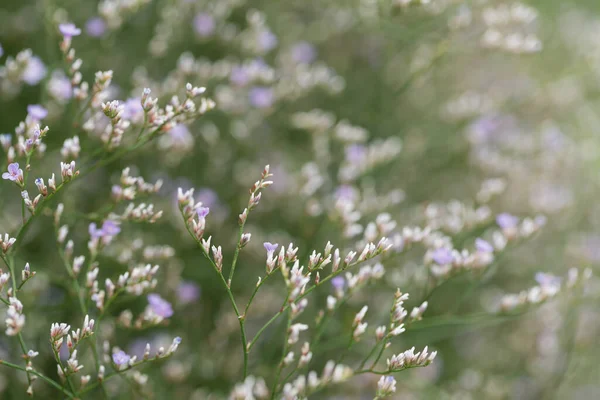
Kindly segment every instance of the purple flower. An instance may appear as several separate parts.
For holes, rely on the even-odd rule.
[[[64,38],[70,38],[74,36],[79,36],[81,33],[81,29],[77,28],[73,23],[65,23],[63,24],[59,24],[59,30],[61,34],[62,34]]]
[[[119,350],[118,352],[112,354],[113,363],[119,366],[127,364],[130,361],[131,357],[123,351]]]
[[[244,86],[249,82],[249,75],[245,67],[241,66],[234,66],[231,71],[230,76],[230,81],[237,86],[243,87]]]
[[[184,143],[188,141],[191,137],[189,130],[186,125],[182,124],[179,124],[170,129],[168,133],[171,138],[175,141]]]
[[[199,218],[204,218],[208,215],[210,211],[209,207],[199,207],[197,210],[197,214]]]
[[[260,33],[258,37],[258,43],[260,47],[263,51],[267,52],[271,50],[277,46],[278,42],[277,37],[271,32],[272,31],[267,30],[260,32]]]
[[[217,206],[219,201],[217,193],[213,190],[209,188],[203,188],[198,190],[196,196],[198,200],[209,207]]]
[[[4,53],[4,51],[1,45],[0,46],[0,57],[2,57]]]
[[[6,180],[15,181],[21,181],[23,178],[23,173],[22,169],[19,168],[19,164],[17,163],[10,163],[7,168],[8,172],[4,172],[1,177]]]
[[[147,297],[148,302],[153,313],[163,318],[170,318],[173,314],[173,310],[171,304],[162,298],[157,294],[149,294]]]
[[[48,84],[48,90],[52,96],[59,100],[69,100],[72,96],[72,86],[70,80],[62,73],[58,71],[52,72],[52,76]]]
[[[494,251],[494,247],[488,242],[478,237],[475,241],[475,246],[477,250],[477,251],[487,253],[493,253]]]
[[[454,258],[452,254],[452,251],[446,248],[439,248],[435,250],[434,250],[432,254],[432,259],[439,265],[446,265],[451,264],[454,260]]]
[[[99,37],[103,36],[106,30],[106,23],[102,18],[98,17],[94,17],[87,21],[85,26],[87,34],[92,37]]]
[[[33,55],[29,60],[23,72],[22,76],[22,80],[26,83],[30,85],[35,85],[41,81],[45,77],[46,73],[46,68],[44,64],[41,59]]]
[[[278,244],[276,243],[273,244],[269,242],[264,242],[264,244],[263,245],[267,252],[267,253],[272,255],[276,250],[278,248]]]
[[[341,276],[335,276],[331,281],[331,283],[333,287],[336,291],[340,291],[344,289],[345,283],[345,279]]]
[[[503,213],[498,215],[497,214],[496,220],[497,224],[503,229],[511,229],[516,227],[519,222],[519,218],[508,213]]]
[[[132,121],[137,122],[142,120],[144,113],[140,98],[128,98],[124,103],[124,107],[122,115],[122,118]]]
[[[535,279],[538,284],[543,287],[556,287],[560,286],[561,282],[561,278],[547,273],[541,272],[539,272],[535,274]]]
[[[254,107],[259,108],[267,108],[271,107],[274,101],[274,94],[272,89],[267,87],[252,87],[249,92],[249,98],[250,102]]]
[[[103,222],[102,231],[103,231],[105,236],[116,236],[121,230],[118,224],[113,221],[109,220],[107,220]]]
[[[304,64],[308,64],[314,61],[316,57],[316,51],[313,45],[307,42],[303,41],[294,45],[291,50],[292,58],[295,62]]]
[[[347,147],[345,151],[345,156],[347,161],[351,163],[359,163],[363,161],[367,155],[367,150],[365,146],[357,144],[354,144]]]
[[[144,337],[145,338],[139,338],[132,341],[127,347],[127,354],[128,354],[132,356],[136,356],[139,360],[143,357],[147,343],[151,343],[152,339]]]
[[[99,230],[94,222],[89,225],[89,233],[92,238],[97,238],[104,237],[111,238],[117,235],[121,230],[118,224],[111,220],[107,220],[103,222],[102,226]]]
[[[187,304],[196,302],[200,296],[200,287],[196,284],[189,281],[185,281],[180,283],[177,289],[177,295],[178,299],[181,304]]]
[[[352,186],[347,184],[343,184],[338,187],[335,192],[335,198],[338,200],[342,199],[351,201],[355,201],[358,197],[358,193],[356,189]]]
[[[211,35],[214,31],[215,27],[215,23],[214,19],[210,14],[204,13],[200,13],[195,16],[193,23],[194,28],[197,34],[202,37],[206,37]]]
[[[27,111],[28,113],[34,120],[39,121],[43,120],[47,116],[48,112],[45,108],[38,104],[34,104],[32,105],[28,105],[27,107]]]

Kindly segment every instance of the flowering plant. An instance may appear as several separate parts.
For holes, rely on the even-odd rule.
[[[579,338],[573,333],[557,345],[558,323],[536,332],[537,310],[567,309],[565,326],[573,325],[573,312],[596,294],[591,268],[530,272],[532,254],[543,254],[544,233],[572,204],[577,185],[565,186],[556,170],[578,171],[585,161],[572,156],[582,149],[543,123],[538,136],[517,135],[522,120],[502,109],[513,99],[527,96],[495,89],[471,91],[463,69],[439,66],[445,57],[466,57],[459,50],[468,37],[470,49],[530,57],[543,50],[535,9],[519,2],[511,5],[445,1],[361,1],[358,8],[337,1],[323,9],[307,6],[308,23],[293,6],[253,5],[240,0],[201,1],[101,0],[94,12],[51,3],[41,5],[47,48],[23,49],[0,35],[7,54],[0,50],[0,99],[14,110],[14,133],[0,134],[2,181],[0,300],[6,313],[0,372],[19,379],[0,387],[12,399],[24,392],[44,398],[169,398],[289,399],[372,396],[375,400],[401,394],[439,398],[449,394],[506,398],[501,382],[515,377],[494,371],[482,346],[499,347],[493,354],[499,361],[520,357],[538,363],[548,355],[514,343],[531,331],[568,355]],[[443,21],[443,35],[423,38],[396,50],[397,42],[386,36],[388,23],[400,20],[413,30]],[[460,95],[437,100],[435,70],[466,81]],[[408,125],[397,119],[390,105],[406,98]],[[425,134],[438,125],[465,133],[447,138]],[[527,178],[536,189],[527,206],[518,206]],[[363,46],[336,46],[336,40],[361,37]],[[365,101],[379,103],[374,117],[362,115]],[[140,45],[129,32],[136,30],[150,39]],[[468,165],[450,166],[452,159],[469,160]],[[568,362],[563,370],[540,376],[566,376]],[[1,122],[3,131],[10,129],[11,116]],[[528,274],[537,284],[519,284]],[[498,330],[473,337],[491,325]],[[500,330],[514,326],[517,337]]]

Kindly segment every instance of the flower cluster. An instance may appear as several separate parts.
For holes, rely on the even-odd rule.
[[[5,307],[5,350],[0,361],[0,396],[15,397],[20,384],[29,396],[75,399],[112,398],[116,396],[254,399],[299,399],[321,397],[491,398],[568,396],[578,392],[586,374],[568,380],[575,359],[592,355],[600,324],[593,302],[599,289],[592,270],[598,260],[596,178],[597,144],[582,127],[594,125],[594,84],[600,76],[598,16],[571,4],[554,17],[552,4],[542,11],[520,2],[399,0],[346,2],[339,0],[273,6],[241,0],[172,1],[100,0],[96,6],[75,11],[42,1],[34,12],[18,4],[3,13],[0,52],[0,99],[6,114],[0,123],[2,206],[0,214],[0,306]],[[541,265],[548,271],[535,273],[536,286],[524,289],[521,281]],[[559,51],[571,68],[553,68],[551,51]],[[22,49],[20,40],[43,37],[45,46]],[[565,263],[591,262],[591,268],[572,268],[561,278]]]

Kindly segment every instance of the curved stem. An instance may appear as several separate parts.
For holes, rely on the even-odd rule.
[[[34,370],[29,371],[25,368],[19,366],[15,364],[8,362],[4,360],[0,360],[0,365],[4,365],[14,369],[29,373],[34,375],[40,378],[55,388],[60,391],[65,395],[70,398],[76,397],[70,392],[63,387],[58,383],[52,379]]]

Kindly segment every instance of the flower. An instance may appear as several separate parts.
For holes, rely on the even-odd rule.
[[[115,221],[107,220],[103,222],[102,226],[99,230],[94,222],[89,225],[89,233],[92,238],[98,238],[102,237],[111,238],[117,235],[121,231],[119,226]]]
[[[200,295],[200,287],[193,282],[185,281],[180,283],[177,289],[177,295],[178,299],[181,304],[187,304],[195,302],[199,299]]]
[[[121,116],[124,119],[132,121],[137,123],[142,121],[144,116],[144,110],[142,106],[141,99],[139,98],[129,98],[123,103],[124,107]]]
[[[263,51],[267,52],[271,50],[277,46],[278,42],[277,38],[274,33],[268,30],[261,31],[258,37],[258,43],[260,47]]]
[[[303,41],[294,45],[291,50],[292,58],[295,62],[304,64],[308,64],[312,62],[316,57],[316,51],[313,45],[307,42]]]
[[[272,255],[276,250],[278,248],[278,244],[276,243],[273,244],[269,242],[264,242],[263,246],[267,252],[267,253]]]
[[[19,164],[17,163],[10,163],[7,168],[8,172],[4,172],[1,177],[6,180],[21,182],[23,181],[23,173],[22,169],[19,168]]]
[[[209,207],[199,207],[197,210],[197,214],[199,218],[204,218],[208,215],[210,211]]]
[[[90,19],[86,23],[85,28],[88,35],[92,37],[98,37],[103,36],[106,30],[106,23],[101,17],[95,17]]]
[[[129,363],[131,357],[123,351],[121,350],[120,350],[112,354],[113,363],[119,366]]]
[[[77,28],[73,23],[62,23],[64,24],[59,24],[59,30],[61,34],[62,34],[64,38],[70,38],[74,36],[79,36],[81,33],[81,29]]]
[[[518,217],[512,215],[508,213],[503,213],[496,216],[496,223],[503,229],[511,229],[516,227],[519,221]]]
[[[249,81],[250,78],[248,73],[245,67],[241,66],[234,66],[231,70],[229,79],[234,85],[242,87],[246,85]]]
[[[439,248],[435,250],[434,250],[432,254],[432,259],[439,265],[446,265],[451,264],[454,260],[451,250],[450,250],[446,248]]]
[[[27,108],[28,115],[33,119],[37,121],[40,121],[47,117],[48,112],[44,107],[38,104],[34,104],[32,105],[28,105]]]
[[[343,289],[345,285],[345,280],[344,278],[340,276],[335,276],[331,281],[332,286],[333,286],[336,291],[343,290]]]
[[[196,196],[202,203],[207,205],[208,207],[217,206],[218,204],[219,199],[217,193],[213,190],[209,188],[202,188],[197,191]]]
[[[214,31],[215,27],[215,23],[214,19],[210,14],[204,13],[200,13],[195,16],[193,23],[195,32],[202,37],[206,37],[211,35]]]
[[[165,300],[157,294],[149,294],[147,297],[148,302],[153,313],[163,318],[170,318],[173,314],[173,310],[171,304]]]
[[[360,163],[364,161],[367,155],[367,149],[364,145],[355,144],[347,147],[345,151],[345,157],[348,162],[353,163]]]
[[[250,102],[254,107],[259,108],[267,108],[271,107],[274,101],[274,94],[272,89],[268,87],[253,87],[249,92],[249,98]]]
[[[70,80],[62,72],[58,71],[54,71],[51,78],[47,84],[48,90],[53,97],[60,101],[64,102],[72,97],[72,86]]]
[[[46,68],[44,64],[39,57],[32,56],[29,60],[25,68],[21,77],[22,80],[29,85],[35,85],[41,81],[45,77],[46,73]]]
[[[494,251],[494,247],[488,242],[478,237],[475,241],[475,246],[477,250],[477,251],[487,253],[493,253]]]
[[[396,392],[396,379],[392,376],[381,376],[378,382],[378,386],[377,393],[378,397],[383,397],[388,396],[395,392]]]
[[[541,272],[539,272],[535,274],[535,279],[538,284],[542,287],[560,287],[561,283],[561,278],[547,273]]]

